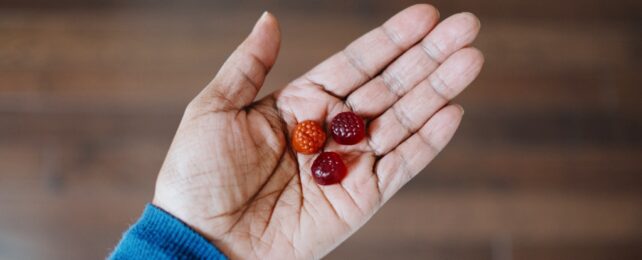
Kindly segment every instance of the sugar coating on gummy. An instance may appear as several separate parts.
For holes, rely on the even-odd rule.
[[[344,163],[340,155],[334,152],[323,152],[315,159],[311,167],[311,171],[313,178],[318,184],[323,185],[329,185],[339,183],[347,174],[347,168]]]
[[[360,142],[365,136],[365,125],[364,120],[353,112],[342,112],[335,116],[331,122],[331,133],[333,138],[337,143],[345,145],[352,145]]]

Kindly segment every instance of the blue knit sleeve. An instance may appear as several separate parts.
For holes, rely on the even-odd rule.
[[[145,209],[142,216],[124,235],[122,239],[109,257],[109,259],[220,259],[227,259],[219,250],[203,237],[178,219],[154,205],[148,204]]]

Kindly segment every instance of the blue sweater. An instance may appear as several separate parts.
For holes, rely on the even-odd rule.
[[[227,259],[221,252],[206,239],[182,222],[161,209],[148,203],[142,216],[135,224],[131,226],[108,259],[218,259]]]

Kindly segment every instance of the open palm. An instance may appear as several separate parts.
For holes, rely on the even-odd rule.
[[[381,26],[369,32],[282,89],[256,102],[255,97],[278,54],[280,35],[276,18],[266,13],[261,17],[248,37],[228,59],[215,78],[188,106],[159,175],[153,203],[182,220],[207,238],[231,258],[259,258],[264,259],[321,258],[360,227],[395,193],[430,162],[451,138],[459,124],[463,111],[458,105],[450,105],[449,101],[464,89],[479,73],[484,59],[479,51],[468,46],[478,34],[479,23],[476,17],[468,13],[455,14],[437,25],[439,13],[430,5],[415,5],[400,12]],[[356,145],[348,146],[338,145],[329,137],[324,150],[341,154],[348,168],[348,174],[340,184],[325,186],[316,185],[310,174],[310,166],[316,155],[297,154],[290,147],[289,134],[297,123],[306,120],[313,120],[327,125],[336,114],[351,110],[367,120],[367,138]]]

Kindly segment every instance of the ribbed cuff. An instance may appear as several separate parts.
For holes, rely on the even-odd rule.
[[[178,219],[159,208],[151,204],[147,204],[142,216],[124,235],[122,239],[112,254],[108,259],[227,259],[219,250],[203,237]]]

